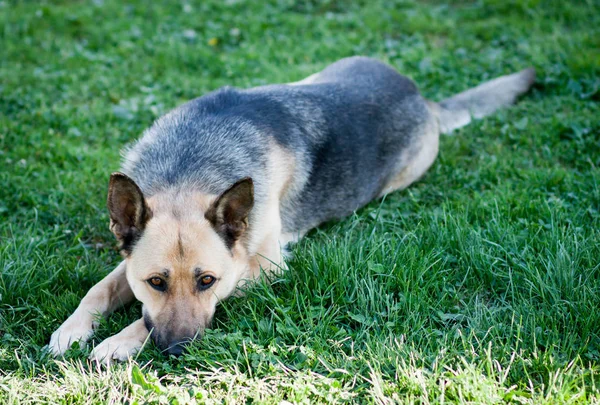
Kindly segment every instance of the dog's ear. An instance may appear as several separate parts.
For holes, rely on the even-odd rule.
[[[139,238],[147,222],[151,216],[151,212],[147,205],[143,195],[140,189],[134,181],[123,173],[116,172],[112,174],[110,178],[107,203],[110,215],[110,228],[119,242],[121,251],[126,255],[130,254],[134,244]]]
[[[237,182],[219,196],[206,212],[205,217],[212,225],[215,230],[223,239],[229,249],[243,235],[248,226],[248,217],[253,206],[254,202],[254,188],[252,179],[248,177]]]

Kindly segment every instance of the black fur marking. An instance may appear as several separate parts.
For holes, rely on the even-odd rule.
[[[125,256],[129,256],[132,252],[135,246],[142,236],[142,232],[135,228],[129,230],[124,234],[122,234],[120,242],[119,247],[120,252]]]

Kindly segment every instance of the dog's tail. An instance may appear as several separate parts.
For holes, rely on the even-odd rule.
[[[491,114],[500,108],[513,104],[519,96],[527,92],[535,81],[535,71],[532,67],[516,73],[499,77],[437,103],[432,103],[440,124],[440,131],[447,134],[458,128],[465,126],[470,123],[472,118],[479,119]]]

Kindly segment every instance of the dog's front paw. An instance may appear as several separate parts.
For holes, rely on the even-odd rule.
[[[125,361],[130,357],[137,353],[141,349],[143,342],[138,339],[134,339],[127,337],[123,337],[118,334],[106,339],[96,346],[90,355],[90,359],[102,363],[109,365],[115,360],[120,361]]]
[[[82,348],[93,333],[93,318],[88,315],[79,314],[76,312],[68,318],[51,336],[50,342],[48,347],[50,351],[54,356],[58,356],[63,355],[70,347],[74,343],[78,341]]]

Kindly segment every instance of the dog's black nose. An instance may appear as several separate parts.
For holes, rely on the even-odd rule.
[[[172,355],[177,356],[181,355],[185,349],[185,344],[190,341],[188,340],[181,340],[183,341],[174,342],[169,345],[166,350],[167,353]]]

